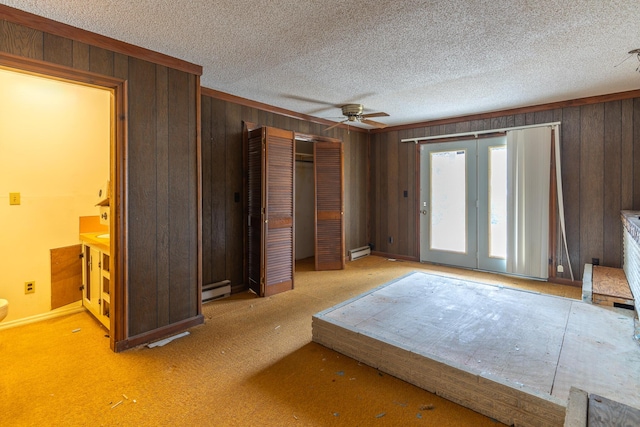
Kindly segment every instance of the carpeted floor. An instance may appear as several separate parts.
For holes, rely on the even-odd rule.
[[[153,349],[141,347],[119,354],[110,352],[105,332],[89,314],[82,313],[0,331],[0,425],[5,426],[166,426],[393,426],[404,425],[439,426],[493,426],[499,423],[311,342],[311,315],[414,270],[421,270],[488,283],[496,283],[579,299],[581,289],[488,274],[386,259],[372,256],[348,263],[345,271],[314,272],[311,259],[297,264],[294,290],[267,298],[256,298],[253,294],[245,293],[203,305],[205,324],[191,329],[190,335]]]

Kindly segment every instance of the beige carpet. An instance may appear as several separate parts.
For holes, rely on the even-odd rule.
[[[581,289],[467,271],[369,257],[348,263],[345,271],[315,272],[309,259],[297,264],[295,290],[267,298],[261,298],[245,293],[204,305],[205,324],[191,329],[189,336],[178,339],[163,347],[141,347],[119,354],[110,352],[105,332],[89,314],[83,313],[0,331],[0,425],[5,426],[142,426],[388,426],[410,425],[431,426],[493,426],[499,423],[311,342],[311,315],[414,270],[422,270],[508,286],[521,287],[578,299]]]

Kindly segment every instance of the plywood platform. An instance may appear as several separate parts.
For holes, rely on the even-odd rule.
[[[593,266],[592,279],[592,293],[593,303],[612,307],[622,305],[632,307],[634,306],[634,299],[629,286],[624,270],[616,268],[597,266]]]
[[[570,387],[575,386],[634,407],[640,407],[640,347],[633,339],[633,318],[628,310],[608,309],[569,299],[448,278],[416,272],[313,316],[313,340],[358,360],[507,424],[528,426],[563,425]]]

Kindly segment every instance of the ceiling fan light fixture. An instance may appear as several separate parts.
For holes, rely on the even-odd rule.
[[[345,119],[325,129],[326,132],[346,122],[360,122],[380,129],[388,126],[382,123],[369,120],[369,117],[383,117],[390,116],[386,113],[381,112],[364,114],[364,106],[361,104],[346,104],[341,106],[342,113]]]
[[[346,104],[341,107],[344,116],[350,117],[354,116],[358,116],[362,114],[364,109],[364,108],[362,104]]]

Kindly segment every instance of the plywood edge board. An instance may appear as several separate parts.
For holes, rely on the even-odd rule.
[[[588,393],[575,387],[571,387],[567,405],[564,427],[587,427]]]
[[[482,414],[496,419],[508,425],[532,426],[537,425],[560,425],[565,417],[565,406],[560,400],[552,396],[546,396],[525,387],[515,388],[506,386],[500,381],[453,367],[435,359],[426,358],[410,351],[367,336],[357,332],[340,328],[314,315],[313,332],[313,341],[332,349],[381,371],[417,386]],[[501,396],[500,403],[496,404],[490,397]],[[391,360],[401,362],[391,364]]]

